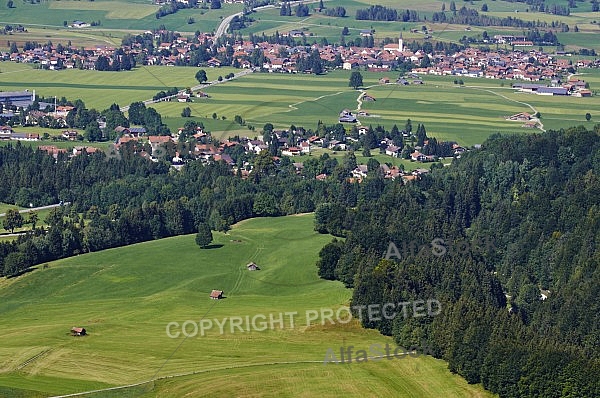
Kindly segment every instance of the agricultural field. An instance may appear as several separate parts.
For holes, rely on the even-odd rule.
[[[345,37],[346,42],[357,38],[361,29],[374,29],[376,41],[387,37],[396,39],[401,31],[405,41],[423,40],[424,36],[420,33],[412,33],[411,29],[420,29],[426,25],[433,40],[457,41],[464,36],[473,36],[486,29],[491,36],[491,31],[497,31],[493,34],[523,34],[522,29],[506,27],[472,27],[472,32],[465,32],[466,26],[443,23],[430,23],[433,12],[440,12],[443,3],[448,13],[450,1],[434,0],[333,0],[323,2],[328,9],[343,5],[347,12],[345,18],[329,17],[314,10],[317,4],[310,6],[311,14],[307,17],[279,16],[280,9],[268,9],[252,14],[255,21],[251,26],[241,31],[244,35],[249,33],[270,35],[276,32],[282,33],[292,30],[304,30],[308,43],[319,42],[324,38],[331,43],[339,43],[343,26],[349,27],[350,35]],[[559,16],[536,12],[530,12],[527,5],[523,3],[499,1],[486,2],[489,11],[485,14],[502,18],[510,17],[530,21],[545,21],[549,23],[559,21],[568,24],[573,30],[576,24],[581,32],[567,32],[564,41],[567,49],[590,48],[600,51],[600,43],[596,40],[591,39],[589,35],[600,32],[600,27],[597,23],[600,19],[600,13],[592,13],[590,2],[579,3],[569,16]],[[418,10],[420,16],[427,19],[420,22],[399,22],[359,21],[355,19],[356,10],[367,8],[375,3],[400,10]],[[484,2],[475,2],[471,5],[467,2],[456,2],[457,7],[473,8],[479,12]],[[555,3],[567,4],[567,1],[556,1]],[[563,34],[559,34],[559,39],[563,41]]]
[[[425,84],[404,86],[377,84],[380,77],[387,76],[394,82],[397,76],[393,73],[376,73],[362,72],[367,93],[375,98],[376,102],[363,102],[361,109],[367,111],[371,117],[358,117],[363,125],[383,125],[389,129],[395,124],[402,128],[409,117],[415,129],[418,123],[423,123],[429,135],[444,140],[453,140],[465,145],[481,144],[491,133],[520,133],[536,131],[521,127],[522,123],[507,121],[504,117],[521,112],[541,113],[545,129],[556,129],[582,123],[590,129],[600,116],[597,111],[600,101],[597,97],[588,98],[535,96],[516,92],[510,86],[512,82],[486,79],[463,78],[464,86],[455,85],[453,77],[423,76]],[[172,128],[182,126],[186,119],[179,117],[183,107],[189,106],[195,119],[207,124],[212,120],[211,114],[216,112],[218,117],[226,116],[226,131],[215,131],[215,136],[224,138],[234,134],[252,136],[248,129],[233,122],[234,115],[240,115],[246,122],[259,130],[267,122],[273,123],[277,128],[288,128],[292,125],[315,129],[318,121],[328,124],[336,124],[341,109],[357,110],[359,92],[348,87],[349,71],[333,71],[324,76],[264,74],[257,73],[220,85],[204,89],[212,98],[197,100],[193,103],[184,104],[173,102],[155,104],[156,109],[163,115]],[[590,81],[592,89],[600,86],[600,72],[589,69],[581,78]],[[593,114],[590,122],[584,119],[587,112]]]
[[[151,0],[106,0],[86,1],[64,0],[48,0],[32,4],[28,2],[14,2],[14,8],[7,8],[7,0],[0,0],[0,7],[3,11],[0,15],[0,24],[21,24],[29,28],[39,29],[31,33],[39,35],[43,30],[49,36],[45,42],[49,39],[57,43],[63,38],[70,40],[76,45],[81,44],[80,39],[93,38],[94,44],[106,44],[106,36],[119,38],[132,31],[141,32],[148,30],[157,29],[162,26],[170,30],[192,33],[196,31],[210,32],[216,29],[223,17],[241,11],[243,7],[239,4],[223,4],[221,9],[181,9],[177,13],[165,16],[157,20],[155,14],[161,6],[153,4]],[[87,23],[100,22],[98,26],[78,29],[65,27],[65,20],[69,26],[76,19]],[[34,40],[29,34],[8,35],[6,39],[19,41]],[[191,17],[195,23],[188,23]],[[2,41],[1,46],[5,46],[6,42]]]
[[[48,97],[65,97],[71,100],[82,99],[88,108],[94,108],[100,110],[106,109],[113,103],[117,103],[122,106],[128,105],[132,102],[145,100],[153,97],[157,92],[175,87],[182,89],[199,84],[193,77],[198,69],[182,67],[148,66],[139,67],[131,71],[110,72],[112,71],[101,72],[77,69],[57,71],[34,69],[30,65],[7,62],[0,62],[0,91],[35,90],[38,95]],[[214,80],[220,75],[238,71],[233,68],[224,68],[214,69],[206,68],[209,81]]]
[[[0,48],[7,46],[9,40],[21,45],[26,41],[64,43],[70,42],[76,46],[103,45],[119,45],[122,37],[129,33],[137,33],[161,27],[185,34],[191,34],[196,31],[209,32],[214,31],[224,17],[243,10],[240,4],[223,4],[221,9],[183,9],[174,14],[157,19],[154,14],[160,8],[149,0],[98,0],[94,1],[48,0],[35,4],[15,2],[15,8],[7,9],[5,0],[0,0],[0,9],[4,10],[0,18],[0,24],[24,24],[29,32],[5,36],[8,41],[0,40]],[[424,25],[428,27],[433,39],[457,40],[467,33],[462,25],[436,24],[430,22],[433,12],[440,12],[443,3],[449,13],[449,1],[437,0],[332,0],[324,2],[326,7],[344,6],[348,12],[345,18],[328,17],[314,10],[318,3],[308,3],[312,14],[303,18],[279,16],[279,8],[264,9],[251,15],[255,20],[251,26],[241,31],[242,35],[282,33],[294,29],[305,30],[308,44],[325,38],[331,43],[339,42],[341,30],[345,25],[351,30],[345,41],[358,37],[361,29],[374,29],[376,40],[387,37],[396,38],[401,31],[406,40],[423,40],[422,33],[411,33],[410,29],[419,29]],[[600,29],[597,23],[600,18],[596,13],[592,13],[590,2],[579,3],[569,17],[530,12],[526,4],[501,1],[487,2],[489,10],[487,14],[498,17],[516,17],[524,20],[561,21],[573,28],[577,25],[581,33],[570,32],[558,35],[568,49],[593,48],[600,52],[600,45],[597,40],[590,40],[589,34],[597,33]],[[421,17],[428,19],[420,22],[394,22],[358,21],[354,18],[356,10],[377,4],[401,10],[407,9],[418,10]],[[99,26],[77,29],[64,27],[65,19],[68,25],[75,19],[86,22],[99,21]],[[464,6],[480,10],[482,2],[467,3],[457,2],[458,7]],[[522,30],[511,28],[496,28],[504,34],[522,34]],[[481,27],[473,27],[474,32]],[[568,3],[560,0],[555,3]]]
[[[239,396],[337,396],[341,395],[426,397],[433,396],[464,397],[490,397],[479,385],[472,385],[447,370],[444,361],[424,356],[338,365],[322,363],[329,347],[339,352],[339,346],[367,347],[374,343],[395,345],[391,339],[371,330],[362,329],[354,319],[345,324],[316,321],[307,323],[306,310],[347,306],[351,292],[340,283],[321,280],[317,277],[315,263],[318,251],[331,237],[313,232],[313,215],[253,219],[238,224],[227,234],[217,233],[209,249],[199,249],[192,235],[176,237],[83,255],[50,263],[20,277],[0,280],[0,314],[5,340],[0,352],[0,396],[44,396],[84,391],[155,380],[132,388],[85,395],[89,397],[160,396],[202,396],[207,391]],[[292,328],[286,317],[283,328],[231,332],[227,322],[222,335],[217,327],[195,336],[189,323],[190,337],[169,338],[165,330],[168,323],[232,317],[276,314],[297,311]],[[71,337],[69,332],[72,326],[84,326],[89,334],[84,337]],[[214,301],[207,297],[212,289],[224,290],[226,299]],[[252,260],[262,269],[251,273],[244,266]],[[302,249],[302,256],[288,255]]]
[[[454,140],[464,145],[480,144],[491,134],[532,132],[518,123],[504,120],[505,116],[522,112],[540,111],[545,129],[556,129],[582,123],[590,129],[598,120],[599,98],[549,97],[518,93],[509,87],[512,82],[486,79],[463,78],[464,86],[454,84],[455,77],[423,76],[425,84],[404,86],[377,84],[380,77],[387,77],[394,82],[397,77],[396,73],[380,73],[362,72],[367,93],[375,98],[376,102],[364,102],[360,107],[372,116],[358,118],[363,125],[383,125],[389,129],[396,123],[401,129],[409,117],[415,127],[419,123],[425,124],[429,136],[444,140]],[[319,120],[328,125],[337,123],[339,112],[343,109],[357,110],[359,92],[348,87],[349,71],[338,70],[322,76],[269,74],[255,73],[203,89],[211,98],[195,98],[192,103],[164,102],[153,104],[171,130],[181,127],[188,119],[180,116],[184,107],[191,107],[193,120],[200,121],[218,138],[226,138],[233,135],[255,137],[265,123],[272,123],[278,128],[288,128],[292,125],[315,129]],[[0,64],[0,90],[34,90],[41,95],[83,99],[89,108],[106,109],[115,101],[121,106],[150,98],[157,92],[175,86],[181,88],[197,85],[194,75],[197,69],[181,67],[140,67],[128,72],[101,72],[74,70],[56,71],[37,70],[25,65],[6,62]],[[591,68],[581,75],[597,92],[600,85],[600,72]],[[234,72],[233,68],[206,68],[209,80]],[[248,125],[241,126],[233,121],[236,115],[240,115]],[[70,147],[81,144],[56,142],[58,146]],[[25,132],[44,132],[36,129],[16,129]],[[588,111],[592,116],[591,122],[584,119]],[[248,126],[254,126],[257,132],[248,130]]]
[[[6,203],[2,202],[0,202],[0,214],[2,214],[6,212],[8,210],[18,208],[16,209],[21,209],[20,207],[13,204]]]

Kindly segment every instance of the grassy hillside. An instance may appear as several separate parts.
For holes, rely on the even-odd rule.
[[[19,278],[0,281],[0,321],[3,326],[3,343],[0,349],[0,396],[43,396],[89,390],[140,382],[156,378],[161,380],[122,391],[106,392],[89,396],[133,396],[164,397],[203,396],[209,391],[239,396],[338,396],[342,393],[358,396],[424,396],[485,397],[489,395],[447,371],[445,363],[430,357],[421,357],[342,365],[322,364],[327,349],[351,345],[365,349],[374,343],[394,345],[391,340],[371,330],[363,330],[354,321],[345,325],[306,324],[305,313],[308,309],[336,308],[349,302],[350,292],[339,283],[318,280],[314,264],[318,251],[331,237],[312,232],[313,215],[249,220],[238,225],[228,234],[215,234],[215,245],[209,249],[198,249],[192,236],[183,236],[84,255],[51,263]],[[168,338],[166,332],[167,323],[240,316],[286,312],[298,311],[294,329],[286,321],[283,329],[230,333],[220,334],[218,328],[210,329],[206,336]],[[69,336],[71,326],[84,326],[89,336],[77,338]],[[225,290],[226,300],[214,301],[207,297],[212,288]],[[244,268],[248,261],[255,261],[263,270],[250,273]],[[159,379],[178,374],[187,376]]]

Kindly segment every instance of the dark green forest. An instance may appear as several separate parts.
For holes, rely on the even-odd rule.
[[[360,196],[361,187],[344,181],[356,164],[353,154],[341,163],[325,155],[311,159],[302,175],[298,175],[292,163],[286,157],[276,164],[269,152],[253,157],[254,169],[250,179],[245,179],[233,174],[231,168],[223,162],[216,162],[206,165],[199,161],[188,162],[181,171],[174,171],[167,162],[152,162],[134,153],[132,145],[121,147],[119,158],[109,157],[100,152],[72,157],[60,153],[56,160],[42,151],[18,143],[0,148],[0,201],[26,206],[30,203],[37,206],[62,202],[70,204],[52,209],[45,227],[31,223],[30,231],[11,242],[0,242],[0,276],[15,276],[21,274],[31,266],[64,257],[171,236],[196,232],[198,224],[207,223],[213,230],[227,231],[232,224],[251,217],[284,215],[314,211],[317,203],[339,201],[348,189]],[[333,177],[326,181],[318,181],[313,176],[326,172]],[[28,219],[23,216],[26,226]]]
[[[600,140],[598,132],[579,127],[565,131],[521,136],[491,136],[481,150],[468,153],[449,167],[434,170],[415,185],[387,184],[380,196],[354,203],[334,202],[318,205],[315,230],[345,237],[323,247],[317,265],[322,278],[340,280],[353,289],[352,306],[403,302],[420,299],[438,299],[442,304],[443,311],[436,317],[363,319],[363,325],[394,337],[399,346],[428,346],[435,356],[448,361],[450,370],[461,375],[470,383],[483,383],[484,387],[504,397],[600,397],[600,276],[598,247],[600,240]],[[458,250],[448,250],[442,255],[433,255],[431,243],[436,238],[444,240],[449,249],[454,242],[467,242]],[[395,244],[402,256],[384,258],[390,242]]]

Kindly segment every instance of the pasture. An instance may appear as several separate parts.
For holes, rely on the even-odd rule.
[[[13,204],[6,203],[2,202],[0,202],[0,213],[4,213],[8,210],[18,208],[16,209],[21,209],[20,207]]]
[[[354,319],[345,324],[316,321],[307,322],[306,310],[336,309],[348,303],[351,293],[338,282],[319,280],[315,266],[318,250],[332,238],[313,232],[313,215],[247,220],[235,226],[228,234],[214,233],[215,239],[210,249],[199,249],[192,234],[82,255],[50,263],[20,277],[0,280],[0,318],[5,342],[0,349],[0,395],[47,396],[156,380],[130,389],[87,395],[91,397],[141,396],[152,397],[175,396],[203,396],[209,391],[238,396],[337,396],[344,394],[367,396],[408,396],[489,397],[480,386],[467,384],[460,376],[450,374],[443,361],[423,356],[348,364],[322,364],[327,350],[351,345],[366,349],[374,343],[395,345],[391,339],[371,330],[363,330]],[[283,325],[262,331],[253,329],[231,332],[228,320],[222,335],[216,325],[202,336],[169,338],[165,330],[169,322],[188,323],[187,333],[193,334],[192,323],[204,319],[222,320],[227,317],[263,314],[268,318],[284,312],[297,312],[292,328],[287,315]],[[89,336],[75,338],[68,334],[72,326],[84,326]],[[208,296],[212,289],[224,290],[226,299],[210,300]],[[249,273],[244,265],[252,260],[262,269]]]
[[[453,83],[456,77],[423,76],[425,84],[404,86],[394,84],[378,85],[379,78],[386,76],[395,81],[395,73],[379,73],[361,72],[368,94],[376,98],[376,102],[363,102],[361,109],[369,113],[371,117],[358,117],[363,125],[382,125],[389,129],[395,124],[402,129],[409,117],[415,129],[418,123],[424,124],[429,136],[444,140],[453,140],[468,146],[481,143],[492,133],[524,133],[538,131],[521,127],[522,123],[504,120],[506,116],[522,112],[541,112],[545,129],[555,129],[583,123],[588,128],[593,126],[600,102],[599,98],[547,97],[519,93],[509,87],[513,81],[502,81],[486,79],[462,78],[465,84],[461,87]],[[251,136],[258,134],[232,122],[235,115],[240,115],[246,122],[259,130],[267,122],[273,123],[277,128],[288,128],[292,125],[315,129],[319,120],[328,125],[337,123],[339,112],[345,108],[357,110],[359,92],[347,87],[350,71],[333,71],[324,76],[265,74],[255,73],[243,78],[205,89],[212,97],[185,104],[170,102],[155,104],[156,108],[172,126],[181,126],[185,120],[179,116],[183,107],[189,106],[197,119],[209,124],[213,112],[226,117],[226,130],[214,131],[215,136],[224,137],[236,134]],[[597,87],[595,81],[600,75],[596,70],[588,70],[583,78],[589,77],[592,87]],[[585,121],[585,112],[590,112],[593,116],[590,122]]]
[[[356,39],[362,29],[373,29],[376,42],[387,37],[396,39],[401,31],[405,41],[423,40],[422,33],[410,33],[411,28],[420,30],[423,25],[427,26],[434,40],[438,39],[456,41],[465,35],[474,36],[473,32],[464,32],[466,26],[431,22],[433,12],[440,12],[444,3],[446,7],[446,14],[450,13],[449,1],[435,0],[333,0],[323,2],[326,8],[342,6],[346,9],[346,17],[342,18],[328,16],[315,10],[318,4],[309,5],[311,12],[308,17],[280,16],[280,9],[264,9],[252,15],[256,21],[241,32],[245,35],[249,33],[270,35],[276,32],[283,33],[293,29],[304,31],[308,43],[319,42],[324,38],[330,43],[339,43],[343,26],[349,27],[350,35],[345,37],[345,41]],[[569,16],[560,16],[530,11],[527,4],[515,2],[494,1],[486,2],[489,11],[485,13],[480,11],[483,2],[475,2],[471,5],[467,2],[456,2],[457,8],[464,6],[476,10],[482,14],[503,18],[511,17],[529,21],[564,22],[572,28],[576,25],[580,28],[581,34],[570,32],[564,41],[568,48],[594,48],[599,52],[600,46],[595,40],[589,40],[589,34],[600,31],[597,24],[598,15],[590,12],[591,3],[579,3]],[[359,21],[355,19],[356,11],[375,4],[390,7],[400,11],[407,9],[417,10],[422,20],[418,22]],[[504,34],[523,34],[523,29],[506,27],[472,27],[474,31],[497,30]],[[561,0],[554,2],[566,5],[566,1]],[[559,33],[559,39],[563,40],[563,36]]]
[[[199,68],[152,66],[142,66],[130,71],[111,72],[111,71],[102,72],[76,69],[57,71],[34,69],[30,65],[0,62],[0,91],[36,90],[36,94],[46,97],[65,97],[70,100],[82,99],[88,108],[94,108],[100,110],[106,109],[113,103],[117,103],[122,106],[128,105],[133,102],[145,100],[151,98],[159,91],[177,87],[181,89],[197,85],[194,75]],[[220,75],[238,71],[233,68],[205,68],[209,81],[214,80]]]
[[[581,124],[591,128],[599,116],[600,97],[585,98],[536,96],[516,92],[509,86],[514,82],[485,79],[463,78],[464,86],[454,84],[455,77],[423,76],[424,84],[403,86],[393,84],[379,85],[380,77],[387,77],[394,83],[397,73],[375,73],[362,71],[363,81],[369,95],[375,97],[376,101],[363,103],[360,109],[368,112],[371,116],[358,118],[363,125],[382,125],[389,129],[396,123],[401,129],[409,117],[415,127],[419,123],[424,124],[429,135],[444,140],[454,140],[463,145],[481,144],[490,134],[532,132],[519,123],[504,120],[506,116],[522,112],[540,111],[545,129],[555,129]],[[226,138],[233,135],[255,137],[266,123],[273,123],[276,128],[288,129],[292,124],[315,130],[319,120],[328,125],[337,124],[339,112],[343,109],[357,110],[359,93],[348,86],[350,71],[337,70],[321,76],[255,73],[203,89],[211,98],[194,98],[192,103],[164,102],[153,104],[171,130],[175,130],[189,120],[201,121],[218,138]],[[89,108],[106,109],[114,102],[122,106],[150,98],[157,92],[175,86],[181,88],[197,85],[194,75],[198,68],[172,67],[140,67],[128,72],[104,72],[73,70],[51,71],[33,69],[25,64],[0,63],[0,90],[34,90],[43,97],[64,96],[72,100],[81,98]],[[600,86],[600,71],[587,69],[582,76],[596,92]],[[210,81],[236,70],[230,68],[205,68]],[[241,116],[247,124],[256,127],[256,132],[234,122],[235,115]],[[180,117],[184,106],[192,109],[192,119]],[[592,120],[587,122],[584,115],[591,112]]]

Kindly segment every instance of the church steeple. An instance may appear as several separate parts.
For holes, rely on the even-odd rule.
[[[402,33],[400,33],[399,40],[398,45],[399,43],[398,50],[401,52],[403,52],[403,42]]]

